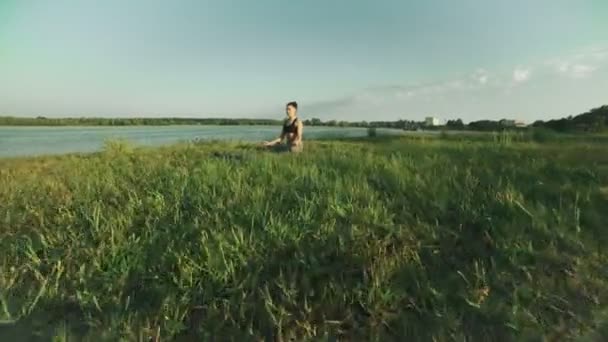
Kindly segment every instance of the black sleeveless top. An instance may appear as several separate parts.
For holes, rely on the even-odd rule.
[[[295,134],[297,131],[297,123],[298,119],[296,117],[291,123],[285,122],[283,126],[283,134]]]

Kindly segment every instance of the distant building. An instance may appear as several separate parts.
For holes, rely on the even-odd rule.
[[[515,127],[515,120],[503,119],[499,121],[499,124],[504,127]]]
[[[527,126],[525,122],[519,120],[503,119],[499,121],[499,124],[504,127],[519,127],[517,128],[525,127]]]
[[[425,125],[428,126],[440,126],[441,124],[440,119],[439,119],[435,117],[426,117],[425,120]]]

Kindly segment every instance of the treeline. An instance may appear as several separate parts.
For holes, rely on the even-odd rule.
[[[531,126],[536,127],[548,128],[560,132],[601,132],[606,131],[608,124],[608,105],[605,105],[591,110],[587,112],[573,117],[571,116],[564,118],[555,120],[543,121],[537,121]]]
[[[471,122],[465,125],[461,120],[451,120],[444,126],[430,128],[434,129],[466,130],[479,131],[497,131],[534,129],[536,132],[539,129],[546,129],[558,132],[604,132],[608,130],[608,104],[600,107],[592,109],[585,113],[578,115],[560,119],[545,121],[539,120],[528,126],[514,120],[509,120],[505,119],[496,121],[492,120],[481,120]]]
[[[48,118],[40,116],[35,118],[15,117],[0,117],[0,126],[138,126],[153,125],[157,126],[166,125],[282,125],[283,120],[263,119],[215,118]],[[373,121],[369,122],[365,121],[353,122],[332,120],[326,121],[316,118],[302,120],[305,126],[353,127],[370,127],[404,129],[416,129],[423,126],[423,122],[418,122],[405,120],[391,121]]]
[[[442,127],[434,127],[434,129],[442,129],[446,128],[452,130],[493,131],[515,130],[536,129],[546,129],[558,132],[604,132],[608,130],[608,105],[604,105],[582,114],[565,118],[546,121],[539,120],[535,122],[530,126],[526,126],[513,120],[507,120],[505,119],[496,121],[492,120],[481,120],[471,122],[465,125],[459,120],[448,121],[446,125]]]
[[[215,118],[48,118],[40,116],[35,118],[17,117],[6,117],[0,117],[0,126],[139,126],[152,125],[156,126],[169,125],[282,125],[283,120],[263,119]],[[366,127],[389,128],[409,130],[415,130],[424,127],[424,123],[408,120],[386,121],[360,121],[356,122],[332,120],[326,121],[316,118],[302,120],[305,126],[352,127]]]
[[[188,125],[282,125],[283,120],[263,119],[200,118],[48,118],[40,116],[35,118],[17,117],[0,117],[0,126],[143,126]],[[459,130],[471,129],[476,130],[497,130],[505,127],[501,122],[488,120],[473,122],[466,126],[461,119],[447,121],[447,124],[439,126],[428,126],[422,121],[405,120],[389,121],[356,121],[358,122],[332,120],[326,121],[316,118],[302,120],[305,126],[350,127],[361,127],[386,128],[406,130],[438,130],[442,129]]]
[[[205,118],[48,118],[40,116],[35,118],[9,117],[0,117],[0,126],[114,126],[173,125],[281,125],[284,121],[271,119]],[[484,120],[474,121],[466,124],[460,119],[448,120],[444,125],[428,126],[422,121],[405,120],[387,121],[360,121],[356,122],[331,120],[325,121],[315,118],[302,121],[307,126],[356,127],[389,128],[405,130],[462,130],[485,131],[522,130],[527,127],[519,122],[512,120]],[[562,132],[600,132],[606,130],[608,125],[608,106],[603,106],[577,116],[547,121],[536,121],[531,127],[536,128],[544,128]]]

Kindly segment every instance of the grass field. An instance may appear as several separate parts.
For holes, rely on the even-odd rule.
[[[102,153],[86,156],[0,160],[0,340],[13,341],[31,335],[46,336],[62,342],[71,337],[88,340],[232,340],[236,341],[341,340],[530,341],[608,338],[608,142],[571,140],[536,143],[495,135],[495,139],[404,138],[308,142],[302,155],[273,154],[235,143],[184,144],[155,150],[133,150],[123,143],[110,143]]]

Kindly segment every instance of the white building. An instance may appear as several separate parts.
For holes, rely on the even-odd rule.
[[[425,125],[428,126],[440,126],[441,124],[440,119],[435,117],[426,117],[425,121]]]
[[[499,124],[504,127],[516,127],[520,128],[525,127],[527,126],[525,122],[518,120],[507,119],[503,119],[499,121]]]

